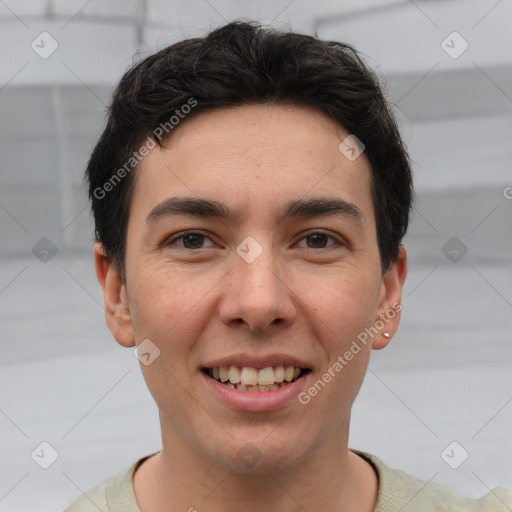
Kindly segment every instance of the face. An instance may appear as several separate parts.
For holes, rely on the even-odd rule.
[[[126,346],[139,345],[147,360],[141,366],[146,383],[159,408],[164,446],[176,441],[188,450],[235,471],[252,471],[243,455],[260,458],[253,471],[288,468],[348,437],[349,411],[362,383],[371,349],[386,346],[382,331],[393,334],[398,326],[400,293],[405,274],[405,253],[402,249],[398,261],[382,276],[370,186],[370,169],[363,154],[352,162],[337,147],[349,134],[322,113],[302,107],[267,105],[247,105],[200,114],[185,121],[172,135],[164,149],[155,148],[138,166],[128,225],[124,285],[97,245],[96,256],[98,276],[104,289],[108,323],[117,341]],[[367,330],[380,320],[378,333],[370,337]]]

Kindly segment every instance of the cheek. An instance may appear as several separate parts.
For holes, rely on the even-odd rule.
[[[140,364],[141,370],[148,389],[161,410],[182,409],[186,407],[181,383],[186,379],[188,355],[193,345],[193,341],[197,334],[198,324],[195,320],[197,314],[193,306],[195,302],[189,291],[179,288],[180,293],[173,292],[178,284],[168,274],[148,266],[137,282],[133,282],[131,307],[132,317],[137,343],[147,339],[151,340],[159,350],[158,355],[150,365]]]
[[[210,318],[211,313],[205,309],[208,305],[205,295],[214,284],[198,282],[183,276],[178,269],[164,268],[153,265],[146,265],[138,280],[132,283],[131,312],[137,342],[147,338],[154,342],[160,350],[159,363],[165,368],[172,370],[174,376],[187,371],[186,366],[189,360],[189,355],[196,341],[200,336]]]
[[[306,284],[303,290],[305,301],[321,321],[328,335],[326,339],[334,339],[333,344],[341,347],[352,338],[357,336],[360,332],[373,323],[378,303],[379,280],[369,272],[367,273],[360,269],[351,268],[340,270],[312,283]]]
[[[321,400],[331,401],[337,405],[332,414],[336,417],[348,408],[355,398],[364,378],[370,355],[371,339],[358,338],[374,322],[378,299],[379,280],[369,274],[351,269],[349,271],[321,282],[321,286],[316,285],[314,298],[317,302],[311,306],[316,308],[315,315],[321,320],[315,322],[317,329],[315,336],[319,341],[324,356],[318,388],[322,388],[324,382],[328,390]]]
[[[358,392],[364,378],[369,360],[371,347],[371,339],[364,331],[374,323],[378,304],[379,276],[354,271],[337,281],[338,291],[334,300],[328,305],[331,322],[331,331],[337,334],[326,339],[331,341],[323,344],[328,356],[327,370],[331,373],[325,376],[325,380],[331,379],[331,397],[339,406],[341,411],[352,402]]]
[[[134,284],[131,289],[131,298],[130,302],[131,314],[137,344],[147,339],[154,343],[160,352],[157,359],[150,366],[140,365],[145,378],[155,382],[155,373],[160,373],[165,368],[175,373],[177,367],[176,363],[184,357],[187,345],[186,340],[180,339],[180,330],[184,321],[186,306],[182,300],[172,292],[173,288],[168,286],[167,281],[158,274],[149,272]],[[159,376],[165,380],[165,376]]]
[[[138,268],[143,269],[133,282],[129,288],[131,292],[131,299],[130,303],[133,323],[136,331],[143,335],[149,336],[151,334],[159,339],[182,319],[194,300],[193,286],[186,286],[179,278],[179,271],[159,268],[155,265],[141,263]]]

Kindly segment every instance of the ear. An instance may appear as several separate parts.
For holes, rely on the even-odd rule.
[[[372,348],[378,350],[386,347],[397,330],[400,322],[402,306],[401,301],[402,289],[407,273],[407,254],[405,248],[400,246],[397,260],[391,264],[389,268],[383,276],[379,293],[379,302],[375,324],[380,327],[379,319],[384,325],[383,329],[379,329],[372,342]],[[385,332],[389,335],[385,337]]]
[[[116,341],[121,345],[126,347],[135,346],[135,338],[131,315],[126,292],[126,286],[122,281],[119,275],[112,264],[108,259],[101,243],[96,242],[94,248],[94,255],[97,278],[103,290],[105,307],[106,322]]]

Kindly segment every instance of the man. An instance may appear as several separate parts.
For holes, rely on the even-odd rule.
[[[350,46],[293,33],[281,33],[239,21],[214,30],[208,36],[179,42],[141,61],[127,72],[116,89],[104,132],[92,154],[87,171],[96,228],[95,260],[98,278],[104,292],[107,323],[119,345],[137,347],[144,378],[159,408],[163,451],[140,459],[128,471],[81,496],[68,510],[152,511],[330,511],[361,512],[467,510],[511,510],[512,495],[501,488],[478,500],[459,497],[448,487],[420,481],[388,466],[371,454],[348,449],[350,411],[365,376],[371,349],[384,349],[398,328],[407,260],[401,241],[406,232],[413,193],[409,160],[392,114],[375,77]]]

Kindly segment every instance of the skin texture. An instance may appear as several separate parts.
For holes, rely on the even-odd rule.
[[[364,155],[351,162],[337,148],[348,133],[324,114],[302,106],[245,105],[203,113],[185,120],[167,141],[165,149],[155,148],[138,166],[128,225],[125,284],[110,264],[98,242],[95,248],[96,273],[104,291],[107,323],[118,343],[129,348],[149,338],[160,350],[160,356],[149,366],[141,365],[144,378],[160,410],[163,450],[146,461],[134,475],[134,490],[141,511],[205,509],[216,512],[272,510],[276,511],[317,510],[373,511],[378,485],[376,474],[364,460],[347,450],[350,412],[365,375],[371,349],[383,349],[389,342],[381,332],[396,333],[400,312],[306,405],[295,400],[271,412],[239,412],[221,403],[206,386],[199,372],[204,363],[223,356],[285,354],[307,361],[312,371],[306,378],[306,390],[343,354],[362,331],[399,303],[406,274],[406,253],[402,247],[397,261],[382,276],[370,188],[370,171]],[[146,224],[146,218],[153,208],[168,197],[190,196],[219,201],[245,216],[239,224],[224,219],[171,216]],[[362,221],[339,215],[288,219],[277,224],[272,211],[287,201],[321,196],[342,199],[355,205],[362,213]],[[260,244],[264,252],[250,265],[235,250],[250,235]],[[262,457],[249,469],[236,454],[250,441]],[[196,230],[206,238],[190,241],[169,239],[185,230]],[[327,237],[306,237],[319,231]]]

